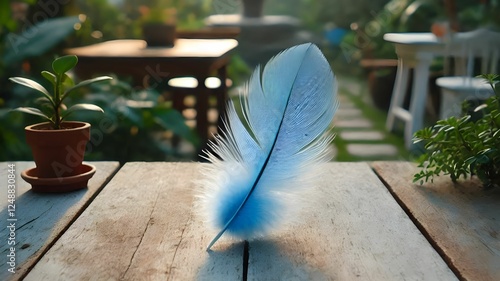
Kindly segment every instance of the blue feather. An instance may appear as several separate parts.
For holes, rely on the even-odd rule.
[[[327,133],[338,105],[336,94],[337,87],[331,68],[321,52],[314,44],[303,44],[283,51],[268,62],[261,74],[259,66],[254,72],[238,105],[229,102],[224,130],[211,145],[215,155],[208,152],[206,157],[214,165],[208,165],[204,171],[202,203],[204,212],[210,222],[219,232],[208,247],[208,249],[225,233],[244,239],[249,239],[263,235],[285,222],[291,209],[297,209],[296,198],[301,190],[307,190],[313,183],[313,178],[318,172],[318,165],[332,159],[328,149],[334,135]]]

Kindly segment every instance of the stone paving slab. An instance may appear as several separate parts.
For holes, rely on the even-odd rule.
[[[350,109],[355,108],[357,109],[358,107],[353,103],[349,101],[347,102],[340,101],[339,105],[339,109]]]
[[[355,96],[359,96],[362,92],[362,88],[360,84],[358,83],[353,83],[346,81],[342,81],[339,83],[339,87],[340,91],[346,91],[350,94],[354,95]]]
[[[360,140],[361,141],[376,141],[383,140],[385,135],[381,132],[377,131],[343,131],[341,132],[340,133],[340,137],[345,140],[352,141]]]
[[[335,116],[338,118],[358,117],[360,116],[362,116],[362,112],[360,109],[356,108],[339,108],[337,111]]]
[[[358,118],[356,119],[348,119],[350,120],[341,119],[335,120],[334,123],[335,127],[340,128],[353,128],[357,129],[364,128],[372,128],[373,123],[369,120],[364,118]]]
[[[388,144],[347,144],[347,151],[352,155],[359,157],[366,157],[387,156],[394,156],[398,154],[398,150],[395,146]]]

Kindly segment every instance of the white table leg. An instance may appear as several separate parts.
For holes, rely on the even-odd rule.
[[[423,126],[423,122],[427,95],[429,74],[429,68],[432,60],[432,56],[421,56],[417,62],[416,66],[414,70],[414,78],[413,82],[410,106],[409,110],[412,118],[405,126],[405,144],[407,148],[411,147],[413,135],[416,131],[420,130]]]
[[[394,127],[395,116],[395,112],[397,108],[402,108],[406,92],[407,83],[408,83],[409,68],[402,58],[398,58],[398,64],[395,83],[391,99],[391,102],[386,122],[386,127],[388,131],[392,131]]]

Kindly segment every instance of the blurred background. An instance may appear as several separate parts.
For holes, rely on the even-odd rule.
[[[455,30],[463,31],[472,30],[481,26],[498,26],[500,22],[500,1],[496,0],[280,0],[35,0],[18,1],[0,0],[0,161],[31,160],[31,154],[24,140],[23,127],[42,120],[19,113],[8,112],[10,108],[30,105],[34,102],[33,93],[8,81],[8,77],[17,76],[28,77],[44,83],[40,71],[48,69],[53,58],[63,54],[65,49],[90,45],[117,39],[143,39],[143,27],[146,23],[161,22],[174,25],[178,37],[192,37],[209,31],[219,37],[229,30],[226,36],[238,39],[238,47],[232,52],[227,74],[229,98],[236,96],[255,67],[287,47],[306,42],[313,42],[320,47],[331,64],[338,81],[341,106],[333,124],[337,136],[332,146],[336,152],[336,161],[394,160],[409,160],[419,152],[404,148],[402,131],[389,132],[384,129],[395,77],[397,57],[392,44],[383,41],[383,35],[388,32],[430,32],[434,22],[446,22]],[[199,150],[204,146],[189,124],[189,112],[177,112],[161,84],[154,87],[137,87],[127,75],[108,74],[116,77],[110,85],[97,85],[80,92],[68,101],[85,100],[98,104],[105,109],[105,115],[87,114],[76,115],[72,118],[90,122],[97,131],[93,133],[95,145],[87,147],[87,160],[145,161],[190,161],[198,159]],[[433,94],[433,80],[442,75],[443,62],[437,58],[432,66],[430,81],[432,99],[438,109],[439,94]],[[426,111],[428,125],[436,121],[437,112]],[[99,124],[104,120],[109,123],[104,131]]]

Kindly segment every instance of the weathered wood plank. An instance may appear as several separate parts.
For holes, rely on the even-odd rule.
[[[407,211],[416,221],[441,252],[457,274],[465,280],[500,280],[500,189],[484,191],[477,180],[459,181],[456,185],[446,176],[435,178],[433,183],[428,183],[421,186],[412,183],[413,175],[421,169],[414,164],[403,162],[376,162],[371,164],[378,175],[383,179]]]
[[[395,201],[366,163],[329,163],[325,172],[320,178],[314,208],[307,213],[303,224],[295,226],[280,234],[249,243],[249,255],[248,280],[429,280],[456,280],[456,277],[445,263]]]
[[[7,257],[10,253],[10,246],[5,239],[0,245],[0,254],[2,258],[0,264],[0,280],[18,279],[25,275],[28,271],[52,245],[55,241],[86,207],[90,201],[101,189],[104,185],[114,174],[119,167],[119,162],[93,162],[97,169],[96,173],[89,181],[88,188],[68,193],[54,194],[43,194],[31,192],[31,186],[20,177],[20,173],[24,170],[34,167],[34,162],[12,162],[15,166],[15,185],[16,189],[15,212],[15,241],[15,254],[16,262],[15,275],[8,271],[9,266],[6,262]],[[7,187],[8,163],[2,161],[0,171],[0,180],[4,196],[0,201],[0,209],[2,221],[6,224],[0,228],[0,237],[8,238],[10,234],[10,230],[6,228],[8,215]]]
[[[27,276],[26,280],[198,280],[241,280],[243,263],[242,256],[243,248],[241,243],[222,242],[210,254],[204,250],[214,235],[207,233],[204,224],[194,214],[193,200],[194,186],[193,181],[198,175],[199,164],[193,163],[127,163],[85,211]]]

